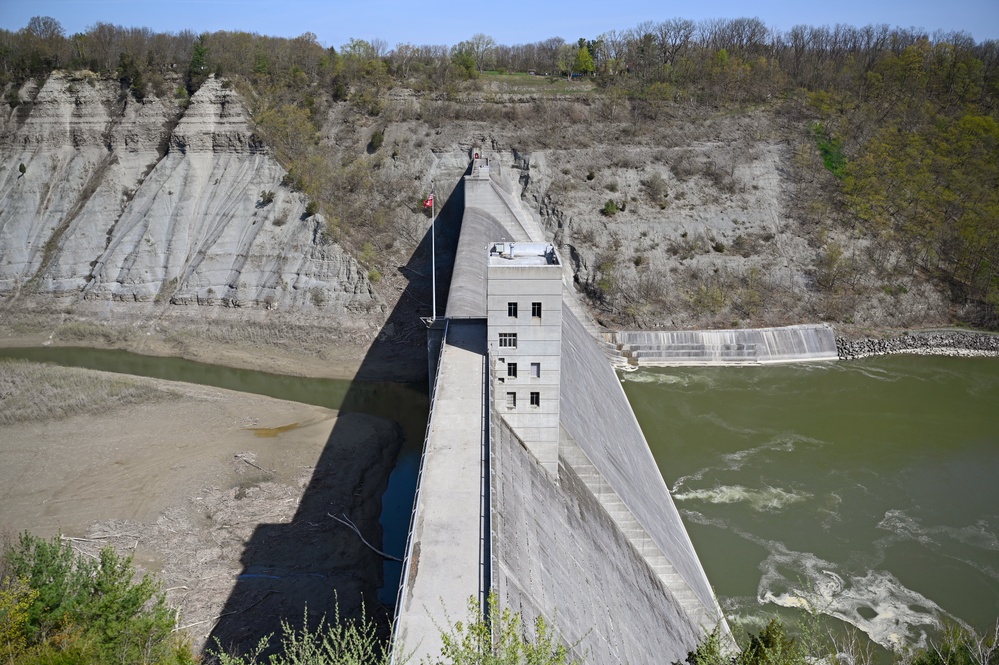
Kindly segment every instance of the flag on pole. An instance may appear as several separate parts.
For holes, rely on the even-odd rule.
[[[434,194],[435,193],[431,192],[427,199],[423,201],[424,208],[431,208],[434,203]]]

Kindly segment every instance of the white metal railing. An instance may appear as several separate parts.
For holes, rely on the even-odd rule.
[[[432,386],[427,425],[418,473],[414,501],[407,538],[403,569],[401,573],[391,640],[392,656],[390,662],[394,665],[397,653],[395,648],[400,616],[406,597],[406,593],[414,543],[414,530],[417,514],[420,507],[421,492],[429,440],[434,425],[434,415],[444,351],[446,345],[449,325],[449,320],[445,319],[444,332],[441,341],[434,381]]]
[[[482,401],[480,418],[481,422],[480,495],[480,577],[479,581],[480,605],[484,617],[488,622],[489,612],[487,602],[492,586],[492,559],[491,498],[491,466],[490,462],[491,448],[490,442],[491,432],[491,394],[492,372],[491,357],[488,351],[483,358],[483,378]]]

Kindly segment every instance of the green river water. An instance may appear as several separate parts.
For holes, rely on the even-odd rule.
[[[755,367],[656,369],[621,375],[626,391],[713,586],[737,635],[778,613],[792,618],[806,603],[821,614],[855,626],[882,646],[926,644],[948,619],[982,629],[994,624],[999,614],[999,359],[896,356],[851,362]]]

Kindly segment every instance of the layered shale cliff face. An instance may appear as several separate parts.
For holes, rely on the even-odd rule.
[[[147,96],[142,103],[121,90],[117,81],[102,81],[87,72],[76,74],[56,72],[40,85],[29,83],[20,89],[22,104],[0,121],[0,299],[39,293],[84,299],[269,308],[299,307],[363,311],[381,308],[363,269],[337,245],[323,239],[324,220],[319,215],[305,216],[306,198],[279,185],[286,172],[251,133],[247,114],[237,95],[220,80],[208,79],[183,110],[174,100]]]
[[[884,270],[907,261],[897,248],[872,244],[835,205],[836,179],[824,169],[806,118],[762,108],[740,114],[692,105],[683,115],[645,123],[594,96],[589,102],[555,97],[472,93],[460,103],[393,88],[377,118],[348,102],[329,102],[321,124],[331,181],[343,197],[342,224],[353,231],[355,244],[377,248],[380,283],[373,288],[365,268],[325,235],[325,219],[305,214],[306,198],[281,184],[286,172],[253,133],[241,98],[222,81],[209,78],[184,108],[168,96],[137,101],[115,81],[101,80],[91,73],[55,73],[42,83],[22,85],[19,105],[0,117],[0,303],[39,304],[86,319],[113,309],[117,321],[154,312],[198,322],[210,315],[238,321],[293,317],[295,323],[356,330],[361,344],[402,304],[410,309],[381,335],[412,341],[421,337],[419,318],[429,310],[429,254],[417,250],[430,225],[418,201],[435,187],[441,203],[459,183],[472,153],[486,149],[509,195],[520,200],[560,249],[577,287],[591,298],[605,324],[615,327],[685,329],[772,326],[821,320],[848,321],[864,326],[937,324],[948,319],[947,295],[915,271]],[[461,218],[444,215],[437,230],[453,234]],[[376,133],[385,147],[372,147]]]

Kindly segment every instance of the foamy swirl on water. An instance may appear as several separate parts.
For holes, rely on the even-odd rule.
[[[686,501],[697,500],[715,504],[747,503],[755,510],[762,512],[776,512],[782,510],[788,505],[806,500],[812,497],[810,493],[788,491],[783,489],[769,486],[761,489],[753,489],[738,485],[724,485],[719,487],[697,490],[689,490],[672,495],[676,501]]]

